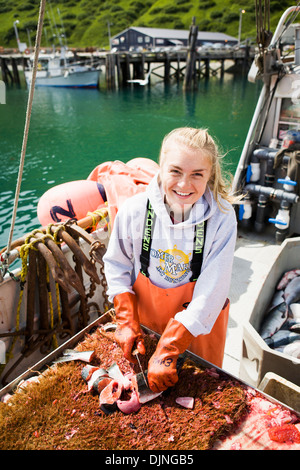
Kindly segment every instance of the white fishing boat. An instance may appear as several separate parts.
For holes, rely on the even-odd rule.
[[[300,36],[299,5],[288,9],[283,15],[273,36],[268,32],[260,30],[258,41],[260,45],[256,59],[249,72],[249,80],[263,80],[263,86],[236,171],[233,183],[233,191],[246,195],[237,208],[239,236],[237,241],[231,290],[232,309],[231,309],[232,321],[238,325],[229,332],[227,351],[231,358],[235,358],[236,372],[242,379],[255,386],[260,386],[267,373],[273,373],[295,384],[299,392],[300,380],[300,342],[295,343],[297,349],[292,356],[285,353],[283,347],[270,347],[270,340],[264,341],[260,335],[263,322],[281,277],[288,271],[297,270],[300,266],[300,157],[300,69],[299,40]],[[295,297],[295,309],[299,308],[300,298]],[[285,347],[289,344],[287,328]],[[284,330],[287,322],[282,322]],[[271,334],[277,332],[275,327]],[[231,347],[235,344],[235,352]],[[295,341],[300,339],[295,335]]]
[[[273,373],[289,391],[288,398],[275,396],[277,392],[270,392],[270,400],[278,400],[300,417],[299,391],[300,359],[271,349],[260,336],[260,326],[278,283],[285,271],[300,269],[300,230],[299,173],[297,163],[298,137],[300,133],[300,25],[296,22],[300,7],[295,5],[284,13],[271,40],[266,31],[261,30],[259,53],[256,62],[250,71],[250,79],[263,79],[264,84],[234,178],[234,191],[245,194],[244,198],[236,207],[239,231],[235,255],[230,297],[231,306],[223,371],[253,387],[262,389],[268,372]],[[13,390],[20,381],[27,378],[79,340],[92,325],[99,324],[111,306],[107,300],[102,258],[109,240],[109,218],[112,214],[112,207],[104,195],[111,190],[103,177],[103,187],[96,190],[102,194],[97,206],[88,208],[86,217],[77,215],[71,200],[59,195],[56,201],[51,198],[47,210],[54,223],[26,235],[23,239],[11,241],[1,250],[2,276],[0,287],[0,362],[2,362],[0,397]],[[12,269],[11,265],[18,258],[22,259],[22,268]],[[59,221],[63,214],[69,221]],[[296,170],[296,180],[292,174]],[[289,162],[293,163],[291,172]],[[143,158],[138,163],[143,164]]]
[[[56,87],[89,88],[98,88],[100,69],[77,61],[71,60],[69,56],[66,54],[66,50],[62,47],[60,52],[44,53],[39,53],[38,68],[36,74],[35,86]],[[30,87],[32,76],[34,55],[33,54],[28,57],[28,65],[24,72],[27,86]]]

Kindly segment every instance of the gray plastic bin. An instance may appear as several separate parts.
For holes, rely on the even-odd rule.
[[[268,372],[272,372],[299,386],[300,386],[300,360],[282,353],[275,351],[268,346],[258,333],[262,319],[275,291],[276,286],[284,273],[287,271],[300,268],[300,237],[285,240],[282,245],[278,255],[270,269],[261,288],[248,321],[243,325],[242,355],[241,359],[239,377],[244,381],[252,386],[257,387]]]

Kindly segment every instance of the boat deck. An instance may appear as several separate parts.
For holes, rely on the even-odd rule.
[[[231,302],[227,335],[223,365],[223,369],[235,377],[239,377],[239,371],[243,333],[243,323],[249,320],[253,307],[264,280],[280,250],[280,245],[276,244],[274,238],[252,234],[239,233],[237,241],[234,259],[232,279],[229,298]]]

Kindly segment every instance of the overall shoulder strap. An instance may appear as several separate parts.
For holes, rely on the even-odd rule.
[[[142,245],[141,253],[140,258],[141,267],[140,272],[147,277],[149,277],[148,269],[150,261],[150,252],[152,240],[152,232],[156,218],[156,215],[148,198],[144,227]],[[190,279],[191,282],[197,280],[200,274],[203,260],[203,251],[206,229],[206,221],[202,222],[202,223],[195,226],[193,255],[190,267],[192,272]]]
[[[192,260],[190,266],[192,273],[190,280],[191,282],[197,280],[200,274],[203,260],[203,252],[206,230],[206,220],[200,224],[195,225],[194,244]]]
[[[147,277],[149,277],[148,269],[150,260],[150,251],[152,240],[152,230],[154,226],[156,215],[153,209],[149,200],[149,198],[147,202],[147,207],[144,226],[142,245],[142,248],[140,257],[141,267],[140,272]]]

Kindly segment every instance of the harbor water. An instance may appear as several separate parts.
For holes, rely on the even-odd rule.
[[[100,163],[112,160],[120,160],[124,162],[136,157],[146,157],[157,160],[162,139],[166,133],[177,127],[183,126],[206,127],[217,139],[224,155],[223,163],[226,170],[234,173],[260,91],[260,84],[249,83],[246,78],[226,73],[222,79],[216,76],[199,82],[197,91],[183,92],[181,83],[167,84],[157,82],[145,87],[136,85],[126,89],[111,91],[91,89],[37,88],[35,92],[19,201],[13,239],[18,238],[39,226],[36,211],[38,201],[42,194],[51,187],[68,181],[86,179],[90,172]],[[23,87],[6,87],[6,104],[0,104],[0,153],[2,166],[0,178],[0,249],[7,245],[15,196],[20,160],[28,95],[28,90]]]

